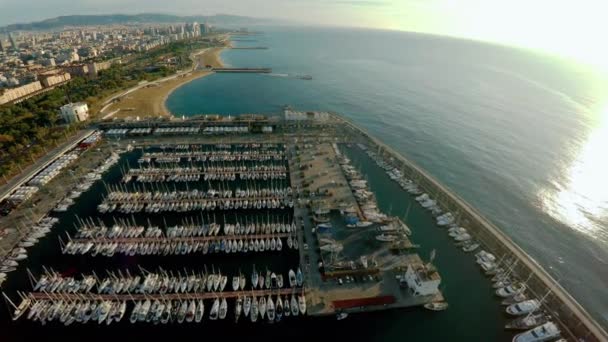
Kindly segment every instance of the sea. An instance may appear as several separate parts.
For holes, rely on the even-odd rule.
[[[348,117],[436,177],[490,219],[543,266],[603,325],[608,327],[608,216],[608,182],[604,181],[608,166],[603,149],[608,143],[608,83],[599,71],[540,53],[470,41],[412,33],[355,29],[279,27],[264,27],[259,35],[243,37],[236,46],[266,46],[268,50],[226,50],[221,56],[226,65],[242,67],[272,67],[272,74],[214,74],[188,83],[173,91],[166,105],[178,118],[202,114],[236,115],[246,113],[281,115],[284,104],[303,110],[333,111]],[[502,329],[509,319],[495,294],[491,283],[475,263],[473,255],[464,253],[435,222],[433,216],[402,190],[357,146],[340,146],[359,170],[365,175],[382,211],[403,218],[413,232],[411,239],[421,247],[415,251],[426,261],[435,253],[434,263],[442,277],[441,289],[450,307],[444,312],[431,312],[420,308],[353,314],[338,322],[335,317],[290,317],[274,323],[241,321],[234,323],[231,305],[226,321],[205,321],[200,324],[130,324],[126,316],[121,323],[108,326],[93,324],[64,326],[55,322],[44,326],[24,319],[12,323],[6,310],[0,307],[0,341],[37,341],[50,338],[66,341],[151,340],[267,340],[416,341],[510,341],[515,333]],[[118,184],[125,164],[135,165],[142,151],[129,152],[66,212],[57,215],[61,220],[53,232],[28,252],[28,261],[8,278],[2,289],[15,300],[17,290],[30,290],[26,267],[39,275],[43,265],[67,274],[90,273],[104,274],[105,270],[154,270],[159,267],[169,270],[219,268],[228,273],[268,267],[284,273],[298,261],[295,251],[243,257],[234,255],[157,257],[153,256],[115,257],[67,256],[60,253],[58,238],[66,239],[66,232],[74,235],[76,218],[98,217],[110,225],[114,217],[95,213],[108,184]],[[176,224],[187,215],[122,215],[143,224]],[[312,75],[312,81],[297,78],[304,75]]]
[[[167,101],[168,109],[178,117],[212,113],[226,115],[249,113],[281,114],[284,104],[303,110],[334,111],[349,118],[425,169],[488,217],[561,283],[604,327],[608,327],[608,185],[605,177],[608,173],[608,80],[602,70],[541,52],[460,39],[413,33],[377,30],[275,27],[262,29],[262,34],[234,42],[236,46],[265,46],[269,50],[227,50],[220,56],[227,65],[241,67],[272,67],[273,73],[268,75],[216,74],[189,83],[176,90]],[[381,199],[389,203],[393,211],[402,210],[407,204],[402,195]],[[465,287],[455,294],[447,279],[448,298],[478,296]],[[471,301],[461,319],[479,319],[478,307]],[[438,250],[437,261],[451,257]],[[313,76],[311,81],[297,79],[301,75]]]

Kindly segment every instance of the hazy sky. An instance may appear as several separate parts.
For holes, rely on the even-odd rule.
[[[0,25],[41,19],[68,14],[89,14],[157,12],[179,14],[212,14],[221,13],[287,19],[312,24],[371,27],[425,32],[464,37],[540,49],[608,67],[608,49],[604,35],[608,32],[608,20],[603,19],[608,11],[608,0],[361,0],[135,0],[0,0]]]

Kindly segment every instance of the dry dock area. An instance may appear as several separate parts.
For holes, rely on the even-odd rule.
[[[395,250],[395,242],[389,243],[376,240],[379,228],[383,223],[370,223],[365,227],[347,227],[343,214],[349,213],[361,221],[366,220],[362,212],[339,162],[339,151],[329,143],[306,143],[290,146],[290,168],[297,171],[291,173],[292,181],[300,193],[300,206],[296,208],[295,215],[300,221],[299,240],[305,245],[300,250],[301,263],[304,267],[309,315],[334,315],[340,312],[360,312],[419,306],[432,302],[443,302],[443,297],[439,290],[429,295],[414,295],[412,291],[405,283],[400,281],[408,267],[417,268],[426,268],[419,255],[403,251],[413,246],[406,236],[401,236],[401,246]],[[319,227],[320,220],[331,224],[331,228],[323,232]],[[439,274],[432,269],[431,273],[440,280]]]

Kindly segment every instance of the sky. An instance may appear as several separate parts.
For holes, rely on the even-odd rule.
[[[34,21],[62,15],[154,12],[185,15],[198,14],[206,15],[219,13],[283,19],[314,25],[351,26],[423,32],[467,38],[536,49],[576,59],[580,61],[608,68],[608,49],[604,35],[608,30],[608,20],[603,19],[608,10],[608,0],[358,0],[147,0],[0,0],[0,26],[13,23]]]

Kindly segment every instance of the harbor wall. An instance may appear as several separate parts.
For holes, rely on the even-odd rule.
[[[436,200],[438,204],[444,211],[453,213],[458,224],[465,227],[483,247],[487,251],[493,253],[499,259],[504,258],[504,260],[512,259],[517,262],[513,268],[513,274],[522,281],[527,281],[528,294],[539,299],[546,296],[543,302],[543,308],[551,314],[552,320],[560,325],[563,336],[576,340],[581,339],[588,341],[608,341],[608,334],[590,314],[554,279],[530,256],[496,226],[465,201],[439,182],[425,171],[373,136],[363,129],[341,116],[333,114],[336,120],[340,121],[354,133],[354,140],[366,143],[377,153],[385,158],[390,157],[394,158],[394,162],[405,176],[413,181],[432,198]]]

